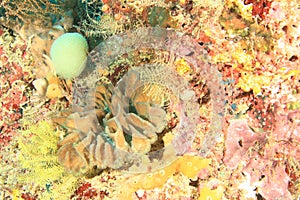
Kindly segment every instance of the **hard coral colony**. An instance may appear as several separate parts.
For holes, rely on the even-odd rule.
[[[136,199],[162,199],[296,199],[300,198],[300,58],[299,1],[264,0],[260,1],[244,0],[143,0],[139,1],[127,0],[27,0],[21,1],[2,0],[0,4],[0,155],[0,199]]]

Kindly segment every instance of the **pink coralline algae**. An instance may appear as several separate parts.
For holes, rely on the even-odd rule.
[[[285,171],[285,165],[279,164],[267,158],[264,158],[258,155],[255,155],[248,164],[242,171],[245,174],[250,174],[250,184],[258,187],[258,192],[266,199],[292,199],[290,192],[288,190],[288,186],[290,178]]]
[[[238,165],[241,173],[249,175],[250,184],[258,189],[257,191],[266,199],[272,199],[276,198],[285,199],[293,199],[289,190],[288,190],[290,181],[292,177],[292,173],[288,174],[286,169],[288,164],[286,164],[290,158],[299,161],[300,155],[300,149],[299,145],[300,137],[299,133],[300,129],[299,123],[298,123],[300,114],[299,111],[292,111],[285,114],[276,114],[276,124],[271,132],[256,133],[249,127],[246,120],[236,120],[231,122],[228,128],[225,142],[226,150],[223,160],[226,166],[231,169],[238,169]]]
[[[23,92],[17,89],[12,90],[11,88],[6,95],[3,95],[1,105],[2,108],[0,112],[0,121],[2,121],[0,135],[0,144],[3,145],[7,145],[9,141],[10,141],[18,128],[19,128],[18,121],[22,116],[22,111],[20,107],[20,104],[26,101],[26,97],[24,95],[23,97]]]
[[[0,132],[0,147],[7,145],[12,138],[16,131],[20,127],[18,121],[22,116],[22,110],[21,106],[28,100],[24,93],[25,89],[25,83],[29,81],[29,72],[23,69],[22,65],[20,62],[25,60],[26,54],[26,46],[23,41],[16,39],[12,39],[8,31],[0,30],[0,35],[6,44],[0,47],[0,61],[1,65],[0,70]]]
[[[297,160],[298,161],[300,161],[300,145],[299,147],[300,139],[300,126],[299,122],[300,118],[300,111],[296,110],[283,115],[278,115],[277,118],[275,128],[273,132],[271,134],[271,138],[275,141],[271,148],[266,150],[268,154],[274,154],[272,155],[278,154],[293,158]]]
[[[271,175],[266,177],[262,182],[261,190],[260,192],[263,197],[267,199],[272,199],[280,197],[283,199],[292,199],[292,197],[290,193],[287,189],[289,180],[290,180],[289,176],[285,173],[285,167],[283,166],[278,166],[272,171]]]
[[[237,167],[240,161],[246,158],[247,151],[254,145],[255,141],[260,141],[264,139],[265,134],[259,134],[255,133],[250,129],[245,120],[238,120],[231,122],[229,127],[227,133],[225,144],[226,148],[225,156],[223,160],[226,165],[230,168],[233,169]]]

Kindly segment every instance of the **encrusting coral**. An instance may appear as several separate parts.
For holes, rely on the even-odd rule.
[[[292,199],[288,186],[290,179],[286,171],[285,163],[292,165],[291,157],[299,162],[300,156],[299,155],[300,150],[297,144],[299,141],[298,131],[300,125],[296,122],[299,117],[299,111],[291,111],[286,115],[282,115],[276,114],[276,124],[271,132],[255,133],[247,124],[247,120],[235,120],[230,123],[227,138],[225,142],[226,147],[225,156],[223,160],[225,164],[228,168],[237,170],[241,168],[241,171],[248,176],[249,184],[253,188],[257,187],[258,190],[263,197],[269,199],[276,197],[287,199]]]

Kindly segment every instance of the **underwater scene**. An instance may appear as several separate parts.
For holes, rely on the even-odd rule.
[[[300,0],[0,0],[0,200],[300,200]]]

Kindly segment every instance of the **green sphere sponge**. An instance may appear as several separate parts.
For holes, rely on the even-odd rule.
[[[88,51],[88,44],[85,38],[81,34],[77,33],[65,33],[56,39],[52,45],[50,51],[50,55],[56,74],[65,79],[70,79],[78,76],[85,68]]]

